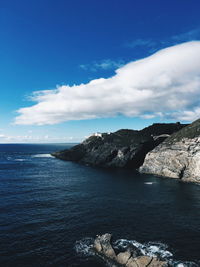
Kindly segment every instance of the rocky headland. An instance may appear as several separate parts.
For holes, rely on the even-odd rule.
[[[186,127],[177,132],[173,134],[163,142],[156,147],[146,155],[144,163],[140,168],[140,172],[145,173],[149,173],[161,176],[164,176],[174,178],[178,178],[184,181],[200,182],[200,119],[194,122]]]
[[[69,161],[73,161],[91,165],[96,166],[104,167],[133,168],[137,169],[143,164],[146,154],[157,146],[173,133],[178,131],[187,125],[185,124],[176,123],[164,124],[157,123],[152,125],[141,130],[132,130],[124,129],[117,131],[113,133],[98,133],[94,134],[82,142],[82,143],[75,146],[70,149],[53,153],[52,155],[60,159]]]

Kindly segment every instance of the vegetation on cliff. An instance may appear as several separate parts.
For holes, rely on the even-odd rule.
[[[75,146],[70,149],[53,153],[53,156],[65,160],[80,162],[96,166],[109,167],[120,167],[137,168],[141,166],[144,160],[146,154],[158,145],[170,135],[186,126],[185,124],[176,123],[166,124],[161,124],[157,123],[145,128],[141,130],[136,130],[122,129],[117,131],[113,133],[96,133],[89,137],[80,144]]]

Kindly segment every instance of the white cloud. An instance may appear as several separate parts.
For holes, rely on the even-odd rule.
[[[29,135],[25,135],[21,136],[22,135],[16,135],[16,136],[4,134],[0,134],[0,142],[4,142],[17,141],[22,141],[29,140],[29,141],[33,139],[33,140],[36,139],[38,138],[35,138]]]
[[[71,120],[80,120],[115,116],[121,114],[128,116],[133,116],[151,118],[154,116],[171,117],[183,120],[193,120],[200,116],[200,41],[195,41],[178,45],[164,49],[146,58],[127,64],[116,70],[115,76],[107,79],[100,78],[85,84],[70,86],[61,86],[54,90],[47,90],[34,93],[32,99],[38,103],[30,107],[20,108],[18,111],[19,115],[15,118],[15,124],[34,125],[54,124]]]
[[[195,109],[189,110],[185,110],[181,112],[179,111],[180,112],[175,112],[171,114],[170,115],[171,118],[177,118],[178,120],[187,121],[192,121],[196,119],[199,119],[200,117],[200,106],[198,107],[193,108]]]

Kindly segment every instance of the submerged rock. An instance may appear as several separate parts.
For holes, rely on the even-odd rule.
[[[177,132],[173,134],[162,143],[154,149],[147,154],[143,164],[140,168],[140,172],[145,173],[149,173],[161,176],[164,176],[174,178],[178,178],[184,181],[200,182],[200,120],[198,120]]]
[[[84,141],[80,144],[75,146],[70,149],[53,153],[52,155],[58,158],[71,161],[80,162],[96,166],[109,167],[120,167],[137,168],[141,166],[144,160],[146,154],[166,139],[170,135],[186,126],[186,124],[175,123],[169,124],[158,124],[158,123],[150,126],[139,131],[135,130],[127,130],[123,129],[112,133],[98,133],[91,136]]]

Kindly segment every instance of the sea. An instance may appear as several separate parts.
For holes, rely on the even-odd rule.
[[[148,255],[160,255],[171,263],[171,266],[200,266],[200,184],[185,183],[175,179],[170,179],[141,174],[133,170],[111,169],[103,169],[60,160],[51,156],[52,152],[68,148],[73,144],[0,144],[0,266],[7,267],[25,266],[42,267],[48,266],[91,267],[105,266],[103,262],[93,256],[90,250],[92,240],[97,234],[112,233],[115,246],[125,245],[131,242]]]

